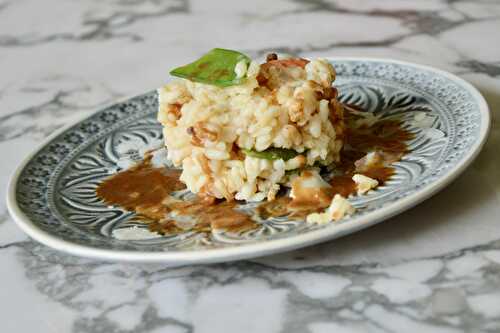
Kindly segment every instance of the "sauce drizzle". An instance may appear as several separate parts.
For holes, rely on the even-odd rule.
[[[174,199],[170,194],[175,191],[185,189],[185,185],[179,180],[180,170],[153,167],[148,156],[144,161],[129,169],[118,173],[104,180],[96,189],[96,193],[106,204],[119,206],[130,211],[135,211],[140,219],[149,224],[150,230],[163,234],[170,234],[185,231],[174,219],[168,218],[168,214],[173,212],[178,216],[186,216],[196,219],[196,222],[191,230],[208,232],[214,229],[222,229],[234,232],[248,230],[256,227],[256,223],[247,214],[235,209],[236,205],[235,201],[212,201],[197,197],[191,200],[181,201]]]
[[[378,121],[370,126],[365,125],[358,127],[351,125],[356,119],[355,115],[346,111],[345,116],[347,125],[345,129],[344,144],[344,148],[341,152],[341,162],[337,168],[343,173],[334,177],[329,181],[332,188],[333,194],[340,194],[345,197],[356,192],[356,185],[352,178],[354,174],[358,173],[377,180],[379,182],[379,186],[383,184],[395,173],[395,169],[390,164],[399,160],[408,150],[407,141],[413,138],[413,134],[402,127],[402,122],[398,120],[384,120]],[[377,159],[375,162],[367,165],[363,165],[363,159],[366,159],[366,153],[375,152]],[[360,108],[352,107],[359,112]]]
[[[149,225],[150,230],[162,234],[175,234],[191,230],[201,232],[210,232],[214,230],[222,230],[237,232],[254,229],[258,226],[253,217],[238,209],[238,201],[210,200],[199,196],[189,200],[177,200],[170,193],[187,188],[179,179],[181,171],[164,168],[156,168],[151,165],[151,156],[149,153],[141,163],[127,170],[122,171],[104,180],[96,189],[96,194],[106,204],[119,206],[127,210],[136,212],[139,218]],[[365,125],[357,127],[352,124],[361,116],[348,113],[352,106],[345,111],[346,128],[343,134],[344,148],[341,152],[341,161],[335,166],[336,175],[328,182],[331,187],[297,187],[296,193],[304,192],[302,199],[279,196],[274,200],[261,203],[256,209],[256,214],[262,219],[285,216],[295,219],[304,219],[310,212],[317,212],[327,207],[336,193],[346,197],[356,192],[356,185],[351,176],[358,173],[377,180],[380,186],[393,175],[396,170],[390,164],[398,160],[409,150],[405,142],[413,138],[413,134],[404,129],[400,121],[391,119],[378,121],[369,126]],[[191,221],[191,225],[180,223],[179,219]],[[372,158],[368,162],[367,153],[373,153]],[[301,177],[307,177],[308,171],[304,171]]]
[[[127,170],[122,171],[106,179],[96,188],[96,195],[109,205],[116,205],[130,211],[134,211],[148,218],[155,220],[164,218],[165,214],[169,212],[168,207],[162,204],[172,191],[184,189],[185,185],[179,180],[180,170],[175,170],[163,168],[153,168],[150,163],[151,157],[146,157],[143,162]]]

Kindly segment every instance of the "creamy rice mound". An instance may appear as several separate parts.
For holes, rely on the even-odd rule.
[[[337,100],[336,89],[331,87],[335,77],[334,67],[326,60],[320,59],[309,61],[302,59],[287,59],[283,60],[272,60],[260,65],[253,60],[247,67],[245,62],[238,63],[235,68],[236,77],[245,77],[244,83],[227,87],[221,87],[179,79],[158,89],[159,103],[158,119],[164,127],[163,131],[169,159],[178,167],[182,167],[181,179],[192,192],[211,197],[252,201],[273,200],[280,187],[288,181],[288,171],[311,167],[317,163],[328,164],[339,160],[339,153],[342,147],[343,123],[343,108]],[[251,156],[247,151],[262,152],[270,148],[283,148],[295,150],[300,154],[290,159],[268,159]]]

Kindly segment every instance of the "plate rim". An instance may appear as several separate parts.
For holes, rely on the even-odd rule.
[[[334,228],[324,228],[293,236],[233,247],[169,252],[103,249],[75,243],[58,237],[40,228],[23,213],[16,200],[16,192],[18,180],[25,167],[34,156],[57,136],[84,120],[107,107],[126,101],[132,97],[119,98],[101,106],[94,111],[77,119],[57,130],[46,138],[30,153],[23,160],[14,170],[9,178],[6,200],[8,212],[19,227],[31,238],[49,247],[74,255],[89,258],[104,260],[124,262],[143,262],[172,264],[176,266],[181,265],[230,261],[252,258],[293,250],[330,240],[370,227],[413,207],[432,196],[443,189],[458,177],[476,158],[487,140],[491,126],[491,112],[485,98],[472,84],[452,73],[431,66],[388,58],[366,57],[324,57],[330,61],[352,61],[389,63],[412,67],[416,69],[429,71],[445,77],[460,85],[472,95],[479,108],[481,118],[478,139],[464,155],[463,162],[456,165],[449,169],[442,177],[418,190],[406,197],[401,198],[365,215],[353,218],[349,223],[339,224]]]

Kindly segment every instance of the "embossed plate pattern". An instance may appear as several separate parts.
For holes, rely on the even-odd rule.
[[[475,88],[453,75],[427,67],[389,60],[347,58],[332,59],[338,74],[337,83],[342,101],[360,105],[383,118],[399,115],[404,121],[405,127],[416,135],[409,143],[411,152],[395,164],[396,173],[390,181],[365,196],[351,196],[350,200],[357,209],[355,214],[339,222],[320,226],[279,218],[261,220],[257,229],[236,234],[220,232],[210,234],[189,232],[174,236],[128,241],[114,239],[110,236],[114,229],[140,225],[133,213],[104,205],[94,194],[98,183],[111,174],[140,158],[146,149],[161,145],[161,127],[156,121],[157,100],[154,91],[108,107],[52,136],[21,165],[11,179],[7,200],[10,213],[22,229],[35,239],[47,245],[78,255],[113,260],[163,262],[175,265],[224,261],[253,257],[297,248],[342,236],[370,226],[413,206],[440,190],[460,174],[479,152],[488,133],[490,119],[487,105]],[[417,113],[426,114],[427,126],[417,126],[414,120]],[[243,210],[252,210],[256,205],[250,203],[238,207]],[[181,198],[192,194],[181,191],[175,195]]]

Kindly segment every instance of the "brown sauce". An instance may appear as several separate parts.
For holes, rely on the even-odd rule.
[[[402,127],[402,122],[398,120],[381,120],[370,126],[362,126],[359,128],[354,128],[353,126],[349,126],[349,123],[356,119],[356,117],[347,111],[345,113],[345,120],[348,125],[345,129],[346,131],[344,139],[346,144],[348,144],[353,150],[366,152],[378,150],[387,152],[406,153],[408,148],[405,142],[413,138],[413,134]]]
[[[194,229],[201,231],[209,231],[212,229],[223,229],[229,231],[242,231],[252,229],[256,227],[256,223],[252,220],[250,216],[234,208],[238,205],[235,201],[217,201],[212,203],[197,197],[196,200],[177,202],[170,205],[171,209],[176,211],[177,214],[183,216],[194,216],[199,221]]]
[[[268,201],[264,202],[257,207],[257,214],[263,219],[267,219],[271,217],[281,217],[290,215],[290,210],[288,207],[289,203],[293,200],[287,196],[281,196],[276,198],[276,199],[272,201]]]
[[[256,211],[258,216],[263,219],[267,219],[273,217],[287,217],[291,219],[296,219],[301,220],[305,219],[308,214],[315,212],[319,212],[323,207],[318,205],[310,204],[297,204],[297,201],[287,196],[281,196],[272,201],[267,201],[262,203],[257,207]]]
[[[119,206],[127,210],[136,212],[143,221],[149,223],[150,230],[163,234],[178,233],[185,230],[172,219],[167,218],[168,213],[173,212],[181,216],[191,216],[198,221],[192,229],[198,231],[209,231],[213,229],[222,229],[230,231],[241,231],[255,228],[256,224],[249,215],[234,209],[237,203],[233,202],[223,201],[216,202],[199,198],[187,201],[177,201],[169,195],[174,191],[185,189],[185,185],[179,180],[180,171],[163,168],[154,168],[150,163],[150,159],[146,157],[145,161],[130,169],[118,173],[104,180],[96,190],[97,196],[103,200],[106,204]]]
[[[375,167],[362,172],[365,176],[375,179],[379,181],[379,185],[381,185],[390,178],[391,178],[395,171],[394,167],[386,166],[381,166],[379,167]]]
[[[307,170],[302,172],[300,176],[296,177],[291,183],[291,189],[290,196],[281,196],[272,201],[265,202],[259,205],[257,209],[257,214],[262,218],[266,219],[270,217],[280,217],[285,216],[296,219],[305,219],[307,215],[314,212],[318,212],[329,206],[334,195],[331,187],[323,181],[319,175]]]
[[[330,184],[332,187],[332,198],[335,194],[339,194],[343,196],[343,197],[347,197],[351,194],[356,192],[356,185],[354,181],[352,179],[352,175],[350,174],[345,174],[343,175],[335,176],[330,180]]]
[[[236,232],[256,228],[257,224],[252,217],[237,209],[237,201],[209,200],[199,196],[192,200],[180,201],[171,196],[171,192],[185,189],[185,185],[179,180],[181,171],[152,167],[149,156],[143,162],[132,168],[116,174],[104,180],[96,190],[97,196],[107,204],[119,206],[127,210],[136,212],[149,226],[150,230],[162,234],[174,234],[189,230],[204,232],[220,229]],[[369,127],[357,128],[346,126],[344,138],[345,142],[340,161],[336,166],[337,175],[329,181],[330,187],[303,187],[291,185],[296,195],[293,199],[287,196],[281,196],[272,201],[264,202],[257,207],[257,215],[263,219],[287,216],[288,218],[303,219],[310,213],[319,211],[327,207],[336,193],[346,197],[356,192],[356,185],[352,179],[353,174],[359,173],[379,181],[379,186],[389,179],[396,170],[390,165],[401,158],[409,150],[405,142],[412,138],[412,133],[405,130],[397,119],[380,121]],[[367,152],[377,152],[375,163],[363,163]],[[188,227],[180,225],[172,215],[193,221],[192,226]],[[350,115],[346,111],[346,119],[349,124]],[[300,177],[309,176],[305,170]]]
[[[290,196],[292,197],[292,201],[287,206],[292,210],[298,211],[311,210],[327,207],[331,203],[332,195],[330,189],[328,186],[317,173],[316,174],[308,170],[302,172],[300,176],[295,178],[291,183],[291,191]]]
[[[343,174],[333,177],[330,181],[333,194],[340,194],[345,197],[356,192],[356,185],[352,178],[355,173],[362,174],[366,176],[377,180],[380,186],[385,182],[395,173],[395,169],[390,164],[399,160],[408,150],[406,142],[413,138],[413,134],[401,127],[402,122],[397,120],[383,120],[377,122],[371,126],[365,126],[357,128],[346,126],[345,131],[344,146],[348,148],[342,150],[338,168]],[[381,157],[379,161],[367,167],[356,165],[368,152],[377,152]],[[347,124],[353,117],[346,111],[346,118]],[[354,106],[355,110],[361,110]]]
[[[153,232],[156,232],[163,235],[176,234],[183,232],[184,230],[178,226],[175,220],[166,219],[157,219],[159,220],[154,220],[148,221],[149,230]]]
[[[155,168],[151,167],[149,158],[146,158],[144,162],[130,169],[118,173],[108,178],[101,183],[96,190],[97,196],[103,200],[107,205],[116,205],[145,216],[152,219],[158,219],[163,218],[168,211],[168,207],[162,204],[172,191],[184,189],[185,185],[179,180],[180,171],[163,168]]]

